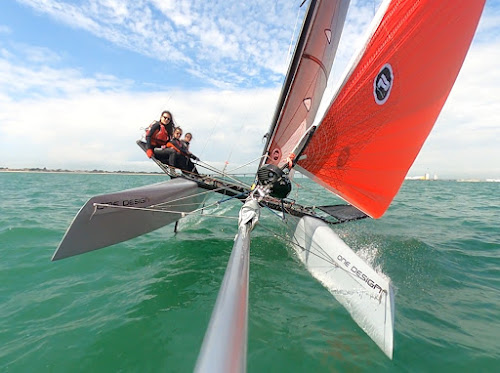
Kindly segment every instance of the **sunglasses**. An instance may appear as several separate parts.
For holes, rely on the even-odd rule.
[[[163,119],[167,120],[171,120],[171,118],[167,116],[163,116]]]

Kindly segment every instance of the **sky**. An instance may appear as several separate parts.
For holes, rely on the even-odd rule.
[[[184,131],[193,133],[192,152],[205,161],[221,169],[227,161],[229,171],[259,158],[264,144],[262,138],[268,130],[305,8],[298,8],[303,0],[74,0],[0,0],[0,167],[93,170],[159,171],[134,142],[144,134],[144,129],[166,109],[172,111],[175,121]],[[436,174],[441,178],[500,178],[500,66],[500,0],[488,0],[472,45],[456,83],[435,126],[408,175]],[[352,0],[326,96],[331,93],[356,49],[362,44],[366,30],[381,0]],[[254,172],[258,164],[252,163],[238,171]]]

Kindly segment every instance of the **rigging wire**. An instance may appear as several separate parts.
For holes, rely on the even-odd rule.
[[[225,173],[225,170],[228,164],[233,152],[234,148],[237,144],[239,142],[234,141],[231,146],[231,148],[227,157],[226,158],[225,164],[223,169],[222,172]],[[241,133],[243,126],[244,128],[244,123],[243,125],[242,123],[236,132],[237,133]]]
[[[209,136],[206,137],[205,143],[200,153],[200,155],[203,155],[206,149],[209,142],[212,138],[213,134],[218,126],[219,122],[220,116],[219,117],[215,122],[209,135]]]
[[[282,240],[286,243],[298,246],[299,247],[304,251],[306,251],[324,261],[336,267],[339,267],[336,263],[329,255],[323,256],[312,251],[300,245],[294,240],[283,234],[278,234],[274,232],[270,229],[262,225],[257,225],[262,228],[269,233],[278,238]]]
[[[92,216],[95,214],[97,207],[105,207],[123,209],[142,211],[147,211],[167,213],[179,214],[183,217],[196,214],[199,211],[203,211],[210,208],[215,206],[219,206],[220,204],[239,197],[246,193],[242,193],[223,199],[219,200],[211,204],[203,206],[190,212],[181,212],[173,210],[169,210],[165,209],[167,207],[179,207],[186,206],[199,205],[199,203],[173,204],[171,202],[176,202],[181,200],[195,196],[201,196],[201,195],[225,189],[226,188],[220,187],[220,188],[182,197],[177,199],[145,207],[118,206],[110,204],[100,203],[94,203],[94,212]],[[206,216],[210,216],[210,214],[203,214]],[[233,219],[238,219],[236,218],[230,218]],[[165,206],[165,208],[160,207]]]
[[[175,207],[182,206],[199,205],[199,203],[179,204],[172,204],[172,202],[177,202],[195,195],[184,196],[177,199],[147,207],[118,206],[104,203],[94,203],[94,212],[91,217],[92,218],[96,212],[98,207],[105,207],[117,209],[125,209],[135,211],[144,211],[177,214],[183,217],[194,215],[205,218],[209,217],[236,221],[239,217],[233,217],[218,215],[211,213],[196,214],[199,212],[220,206],[220,204],[239,197],[245,193],[240,194],[223,199],[218,200],[208,205],[201,207],[190,212],[183,212],[166,209],[166,207]],[[310,250],[301,245],[295,240],[283,234],[279,234],[263,225],[257,225],[268,232],[273,236],[282,239],[285,243],[292,244],[298,247],[332,266],[332,270],[338,268],[346,272],[358,282],[355,276],[344,268],[338,265],[332,257],[323,249],[312,241]],[[278,217],[281,225],[286,227],[285,219],[278,214],[267,206],[264,206],[274,215]],[[224,189],[225,188],[219,188],[195,194],[199,196],[205,194]],[[283,215],[289,212],[282,206]],[[373,297],[372,294],[366,291],[361,292],[366,293]],[[165,206],[165,208],[160,207]]]
[[[328,253],[319,246],[313,243],[312,242],[313,248],[316,252],[310,249],[305,248],[296,241],[283,234],[279,234],[263,225],[259,225],[257,226],[268,232],[273,236],[281,239],[286,243],[294,245],[301,248],[301,249],[331,265],[332,265],[332,270],[338,268],[349,274],[352,277],[358,282],[355,275],[338,265]],[[109,205],[111,204],[94,203],[95,210],[98,207],[105,207],[119,209],[124,209],[138,211],[145,211],[163,213],[179,214],[182,217],[186,217],[191,215],[195,215],[197,212],[220,204],[236,197],[217,201],[210,205],[202,207],[191,212],[183,212],[161,209],[157,209],[149,207],[145,208],[137,207]],[[201,214],[203,215],[197,214],[199,217],[206,218],[208,217],[213,218],[223,219],[237,221],[239,218],[206,213]],[[280,216],[280,221],[282,225],[286,226],[286,225]],[[366,293],[373,297],[370,293],[366,291],[361,292]],[[378,297],[374,297],[374,298],[378,299]]]
[[[93,207],[105,207],[119,209],[124,209],[140,211],[145,211],[163,213],[168,213],[181,215],[181,217],[184,217],[196,214],[198,211],[206,209],[208,207],[203,207],[198,209],[191,212],[183,212],[171,210],[160,209],[156,209],[148,207],[144,208],[139,207],[123,206],[110,205],[108,204],[95,203]],[[212,214],[205,214],[197,216],[204,217],[212,217],[217,218],[234,220],[238,220],[238,217],[230,217]]]
[[[355,274],[349,271],[336,263],[334,259],[323,249],[317,244],[311,242],[312,249],[308,249],[300,244],[295,240],[283,234],[279,234],[266,227],[262,225],[258,224],[257,227],[260,227],[269,233],[273,236],[278,238],[284,241],[285,243],[293,245],[325,262],[333,267],[329,270],[339,269],[341,270],[355,280],[355,282],[361,285],[359,280]],[[380,301],[380,296],[376,296],[369,291],[364,289],[349,290],[348,293],[350,295],[359,294],[363,294],[367,295],[371,298],[376,299]],[[341,292],[345,294],[347,292],[343,289],[333,289],[327,288],[331,292]],[[286,226],[282,219],[280,219],[282,225]]]
[[[230,174],[239,169],[249,165],[254,162],[259,161],[264,157],[266,157],[267,156],[263,155],[261,156],[260,156],[251,161],[250,161],[245,164],[235,168],[229,171],[228,170],[228,174]]]
[[[223,177],[226,177],[237,184],[246,188],[250,189],[252,187],[248,183],[244,183],[244,182],[234,177],[227,173],[224,173],[218,169],[202,161],[198,161],[197,164],[198,165],[211,171]]]
[[[296,40],[296,36],[297,27],[299,22],[299,18],[301,10],[301,8],[307,0],[304,0],[298,8],[294,27],[289,44],[289,48],[288,48],[286,60],[287,62],[286,66],[288,66],[290,63],[291,58],[292,54],[293,44],[294,46],[294,40]]]
[[[180,201],[184,199],[190,198],[195,196],[199,196],[213,192],[215,192],[225,189],[222,187],[220,187],[215,189],[197,193],[198,194],[192,194],[168,201],[161,203],[153,205],[151,206],[160,206],[165,205],[176,206],[171,203],[174,202]]]

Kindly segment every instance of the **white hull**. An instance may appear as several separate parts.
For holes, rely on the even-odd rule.
[[[301,218],[293,218],[288,221],[291,229],[297,223],[294,229],[292,244],[299,258],[305,265],[308,271],[329,290],[332,295],[348,310],[354,320],[376,343],[388,357],[392,359],[393,349],[394,305],[393,289],[389,280],[379,274],[365,262],[334,233],[327,224],[318,219],[306,216]]]

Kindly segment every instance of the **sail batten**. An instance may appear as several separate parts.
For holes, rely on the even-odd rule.
[[[382,216],[397,193],[405,177],[438,117],[458,74],[471,42],[484,5],[485,0],[422,0],[418,2],[394,0],[382,4],[383,15],[377,19],[367,41],[354,61],[313,136],[303,151],[297,163],[300,170],[317,182],[374,218]]]

